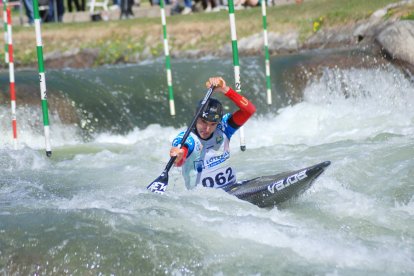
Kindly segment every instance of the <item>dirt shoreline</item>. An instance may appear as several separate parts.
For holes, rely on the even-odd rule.
[[[388,52],[378,41],[376,36],[368,35],[355,35],[355,30],[359,28],[363,25],[370,25],[369,21],[346,26],[342,26],[330,29],[320,33],[317,37],[312,37],[302,44],[291,47],[280,46],[288,43],[289,38],[281,38],[282,42],[275,43],[269,46],[270,56],[302,53],[300,52],[324,49],[354,49],[369,50],[370,53],[377,56],[379,60],[384,59],[392,63],[409,71],[414,75],[414,65],[408,61],[400,58],[396,58],[394,53]],[[82,69],[96,67],[95,65],[99,55],[99,48],[89,48],[72,50],[64,53],[56,52],[45,55],[45,68],[50,69],[75,68]],[[231,47],[227,45],[221,48],[209,51],[205,50],[171,51],[170,54],[173,59],[199,59],[207,56],[228,58],[232,57]],[[239,52],[240,56],[263,56],[261,37],[263,35],[259,33],[250,37],[242,39],[239,44]],[[143,62],[157,58],[149,55],[145,59],[144,55],[137,55],[136,60],[131,60],[126,62],[121,58],[112,65],[120,64],[135,63]],[[366,31],[366,33],[379,33],[395,22],[381,22],[371,28],[379,28],[374,31]],[[336,65],[353,66],[345,60],[336,60]],[[269,37],[279,37],[279,35],[270,33]]]
[[[77,68],[89,68],[106,65],[116,64],[137,63],[163,57],[163,44],[160,38],[162,31],[157,18],[142,20],[138,19],[79,24],[51,24],[42,30],[44,45],[44,60],[46,69]],[[398,21],[409,10],[414,11],[414,1],[403,0],[389,5],[373,13],[369,18],[355,21],[349,20],[343,23],[323,26],[320,30],[309,33],[309,27],[301,29],[300,25],[292,25],[290,21],[282,24],[278,21],[271,21],[276,15],[285,15],[288,19],[292,11],[283,11],[279,14],[280,10],[269,9],[268,13],[271,26],[268,30],[269,50],[272,56],[283,54],[292,54],[315,49],[354,48],[354,47],[373,48],[380,56],[384,56],[393,61],[410,66],[414,63],[398,56],[384,48],[377,40],[377,35],[390,25]],[[198,22],[203,14],[191,17],[183,16],[172,16],[167,18],[171,23],[168,29],[171,57],[195,59],[210,56],[231,58],[232,54],[231,44],[225,36],[229,35],[228,17],[223,11],[210,16],[214,20]],[[261,22],[255,22],[260,11],[256,8],[244,11],[238,18],[239,54],[243,56],[262,55],[263,43],[263,34],[261,30]],[[37,64],[34,60],[35,50],[31,47],[21,49],[16,45],[15,68],[37,68]],[[17,45],[26,45],[33,35],[23,27],[12,36]],[[305,3],[314,3],[309,0],[300,5],[290,5],[298,8],[305,7],[302,12],[306,12],[311,6],[305,6]],[[217,30],[226,30],[221,37],[217,39]],[[255,23],[250,22],[253,14]]]

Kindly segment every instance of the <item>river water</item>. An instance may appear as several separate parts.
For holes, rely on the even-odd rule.
[[[24,90],[30,100],[18,99],[17,112],[19,137],[18,150],[14,150],[11,137],[9,104],[0,107],[2,142],[0,152],[0,275],[259,275],[414,275],[414,79],[390,64],[357,68],[319,67],[317,71],[303,69],[308,79],[304,82],[295,81],[295,74],[303,63],[324,52],[272,58],[273,106],[266,105],[263,59],[257,57],[243,58],[241,63],[243,93],[257,105],[258,112],[245,126],[247,151],[240,151],[237,134],[232,141],[232,159],[240,180],[297,169],[327,160],[333,163],[305,194],[274,209],[262,209],[217,190],[202,188],[186,191],[178,168],[171,169],[168,190],[163,196],[148,192],[145,187],[160,174],[166,164],[171,140],[191,119],[195,105],[205,92],[203,84],[210,75],[222,75],[232,84],[232,61],[209,58],[201,60],[172,60],[177,117],[170,118],[163,60],[144,63],[83,70],[51,70],[46,72],[50,107],[52,158],[45,156],[36,70],[16,71],[16,90]],[[221,98],[230,111],[234,108],[230,102]],[[8,75],[2,72],[0,81],[6,83]]]

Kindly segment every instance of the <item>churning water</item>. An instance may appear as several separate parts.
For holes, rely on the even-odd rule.
[[[177,118],[169,117],[163,62],[85,70],[64,70],[47,72],[51,114],[52,159],[45,156],[39,105],[22,100],[17,110],[19,137],[19,150],[13,150],[9,125],[9,106],[0,107],[2,141],[0,151],[0,274],[146,275],[150,274],[197,275],[413,275],[414,268],[414,81],[390,65],[361,69],[324,68],[317,74],[311,74],[302,87],[300,100],[293,100],[290,92],[296,85],[274,81],[273,106],[266,106],[262,60],[250,57],[242,62],[243,93],[257,105],[258,113],[245,126],[247,151],[240,152],[237,134],[232,141],[232,158],[240,180],[297,169],[327,160],[333,163],[305,194],[276,208],[262,209],[217,190],[202,188],[186,191],[178,168],[171,169],[168,191],[162,196],[148,192],[145,187],[160,174],[166,164],[171,140],[191,119],[196,102],[203,97],[203,84],[210,75],[224,75],[230,84],[232,77],[231,62],[213,59],[196,61],[176,61],[173,65]],[[32,71],[16,72],[16,86],[26,86],[28,91],[38,96],[37,73]],[[272,60],[272,67],[288,66],[285,57]],[[273,69],[274,80],[281,80],[282,76]],[[229,102],[225,102],[230,111],[233,107]]]

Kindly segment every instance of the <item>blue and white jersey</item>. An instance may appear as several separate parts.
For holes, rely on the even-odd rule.
[[[183,166],[182,172],[185,182],[187,188],[190,189],[200,184],[207,187],[221,188],[225,186],[236,182],[236,175],[234,169],[229,165],[230,151],[230,140],[232,136],[237,130],[228,124],[228,120],[232,115],[229,113],[223,116],[222,121],[218,124],[216,129],[209,140],[200,139],[195,133],[190,133],[185,143],[188,148],[188,152],[187,159]],[[177,148],[181,142],[185,132],[183,131],[173,140],[172,145]]]

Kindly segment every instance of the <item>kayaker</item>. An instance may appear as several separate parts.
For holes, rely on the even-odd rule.
[[[173,140],[170,152],[171,157],[176,156],[175,165],[182,168],[182,172],[185,182],[186,187],[190,189],[200,184],[206,187],[222,188],[228,185],[234,184],[236,180],[235,170],[229,165],[230,151],[230,140],[233,135],[256,111],[256,107],[247,99],[228,86],[222,77],[211,77],[206,83],[207,88],[214,84],[214,93],[222,93],[233,102],[239,109],[232,113],[223,114],[223,107],[219,100],[214,98],[210,98],[197,119],[195,127],[180,150],[179,146],[185,131],[182,132]]]

